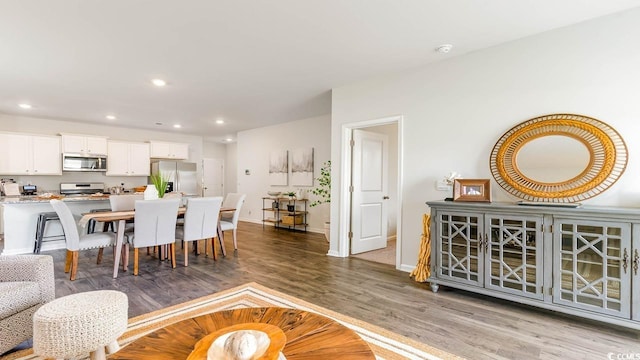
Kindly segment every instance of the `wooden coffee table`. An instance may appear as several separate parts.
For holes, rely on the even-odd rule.
[[[136,340],[108,358],[111,359],[142,359],[167,360],[186,359],[193,350],[196,343],[208,334],[229,326],[244,323],[264,323],[276,326],[283,330],[287,338],[286,344],[282,352],[287,360],[342,359],[376,359],[366,342],[350,329],[329,318],[313,313],[295,309],[268,307],[266,308],[248,308],[216,312],[192,318],[164,327]]]

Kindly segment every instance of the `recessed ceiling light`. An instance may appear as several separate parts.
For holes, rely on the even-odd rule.
[[[161,79],[153,79],[152,81],[153,85],[157,86],[158,87],[162,87],[166,86],[166,81]]]
[[[176,128],[181,128],[181,125],[179,124],[174,124],[173,127]]]
[[[230,142],[234,140],[231,138],[226,138],[225,141]]]
[[[220,119],[219,119],[214,122],[217,124],[223,124],[225,123],[224,120]]]
[[[31,105],[27,103],[20,103],[18,106],[23,109],[32,109],[32,105]]]
[[[435,50],[440,53],[446,53],[450,52],[453,46],[454,45],[448,44],[443,44],[439,46],[435,48]]]
[[[115,120],[117,119],[116,116],[112,115],[106,115],[106,119],[111,120]]]

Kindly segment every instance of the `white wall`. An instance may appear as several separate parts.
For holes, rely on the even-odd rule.
[[[238,192],[238,144],[236,143],[226,144],[225,178],[225,193]]]
[[[331,123],[329,115],[317,117],[240,132],[237,137],[237,175],[238,191],[247,194],[247,198],[241,212],[240,219],[261,223],[263,206],[262,199],[270,190],[279,191],[294,190],[298,188],[305,189],[310,189],[313,187],[289,186],[270,186],[268,173],[269,157],[270,152],[274,150],[289,150],[289,155],[294,149],[309,147],[314,147],[314,178],[319,176],[321,164],[330,158],[330,129]],[[308,215],[309,231],[323,232],[323,223],[329,219],[329,207],[327,203],[318,207],[308,208]],[[245,175],[245,170],[249,170],[250,175]]]
[[[0,114],[0,131],[6,131],[50,135],[57,135],[61,133],[70,133],[106,136],[112,140],[119,140],[143,142],[153,140],[187,143],[189,144],[189,161],[198,163],[198,186],[201,186],[201,162],[203,150],[203,139],[199,136],[187,135],[176,132],[165,132],[126,128],[109,125],[101,125],[22,116]],[[59,190],[59,182],[102,182],[108,187],[124,183],[126,188],[131,188],[149,183],[147,177],[126,177],[106,176],[102,173],[63,172],[62,176],[7,176],[24,184],[29,183],[37,185],[39,190]]]
[[[203,146],[202,157],[205,158],[225,160],[226,156],[226,144],[208,141],[204,141]]]
[[[636,125],[640,118],[640,45],[640,8],[574,25],[440,62],[405,74],[378,78],[332,90],[332,160],[333,164],[331,253],[346,256],[338,240],[339,207],[341,170],[341,131],[344,124],[397,115],[403,115],[402,135],[403,189],[401,268],[408,271],[415,266],[419,249],[422,214],[429,211],[424,201],[442,199],[450,194],[436,190],[433,184],[454,169],[468,178],[492,178],[488,163],[491,149],[501,135],[516,124],[540,115],[555,113],[574,113],[594,117],[609,124],[619,131],[625,140],[629,151],[629,162],[625,174],[606,193],[584,202],[590,204],[628,206],[640,206],[640,189],[637,185],[637,175],[640,171],[640,134]],[[493,201],[515,201],[506,192],[500,189],[492,179]]]

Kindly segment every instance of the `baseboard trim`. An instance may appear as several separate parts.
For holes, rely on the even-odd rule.
[[[261,225],[263,225],[263,223],[261,220],[251,219],[239,219],[239,221]],[[324,231],[323,227],[322,229],[307,227],[307,232],[322,234],[324,234]],[[273,227],[273,225],[271,224],[265,224],[265,226],[268,226]],[[287,228],[282,228],[285,229]]]
[[[412,265],[402,264],[396,269],[405,272],[410,273],[415,269],[415,265]]]

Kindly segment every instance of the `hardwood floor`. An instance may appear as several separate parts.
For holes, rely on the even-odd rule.
[[[606,359],[608,353],[640,353],[639,332],[580,319],[444,287],[435,295],[426,284],[416,283],[406,273],[395,270],[393,266],[352,258],[337,258],[325,256],[329,246],[321,234],[292,232],[241,222],[238,232],[238,252],[234,253],[230,235],[226,242],[228,256],[215,261],[202,255],[190,255],[188,268],[183,266],[182,253],[178,246],[178,267],[172,270],[168,261],[160,262],[155,258],[142,254],[140,261],[140,276],[133,277],[131,269],[112,280],[112,257],[107,250],[102,265],[95,265],[97,252],[81,252],[77,280],[71,282],[63,271],[65,251],[48,252],[55,257],[56,297],[79,292],[100,289],[115,289],[129,294],[129,315],[134,316],[252,281],[355,318],[360,319],[460,356],[472,359]]]

